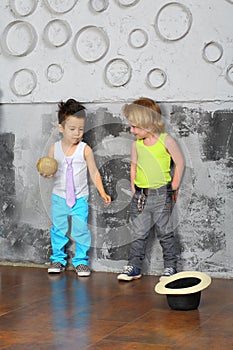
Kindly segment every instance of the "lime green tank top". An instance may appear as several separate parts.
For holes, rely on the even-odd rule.
[[[167,133],[161,133],[159,138],[155,144],[151,146],[147,146],[143,144],[143,139],[136,141],[137,161],[136,173],[136,177],[134,182],[138,187],[145,188],[157,188],[161,187],[165,185],[171,181],[170,169],[171,163],[171,156],[167,151],[164,144]]]

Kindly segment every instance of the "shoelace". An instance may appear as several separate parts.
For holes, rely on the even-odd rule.
[[[53,267],[61,267],[61,264],[59,262],[55,262],[53,265]]]
[[[89,270],[88,266],[87,266],[83,264],[79,265],[78,265],[76,269],[81,272],[85,271],[85,272],[89,271]]]
[[[133,266],[125,266],[123,270],[125,271],[123,272],[132,272],[133,268]]]
[[[170,274],[168,275],[173,274],[174,274],[174,269],[172,268],[168,268],[170,267],[164,269],[164,274]]]

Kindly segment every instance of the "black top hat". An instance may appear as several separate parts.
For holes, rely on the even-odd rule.
[[[159,294],[166,294],[168,303],[171,308],[177,310],[190,310],[198,308],[200,301],[201,291],[209,286],[211,282],[211,278],[207,275],[201,272],[193,271],[185,271],[173,275],[169,277],[161,277],[159,283],[155,287],[155,291]]]

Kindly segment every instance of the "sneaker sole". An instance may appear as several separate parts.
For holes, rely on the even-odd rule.
[[[77,272],[77,276],[80,277],[88,277],[92,274],[90,273],[79,272],[78,274]]]
[[[117,276],[118,281],[119,280],[126,281],[130,281],[134,280],[139,279],[143,276],[141,275],[133,276],[129,276],[125,274],[121,274]]]
[[[58,274],[63,272],[64,270],[65,269],[60,270],[62,269],[58,269],[50,268],[52,269],[48,269],[48,273],[51,274],[51,273]]]

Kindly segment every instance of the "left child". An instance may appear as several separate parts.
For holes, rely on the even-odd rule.
[[[78,276],[89,276],[91,273],[88,263],[88,254],[91,244],[91,235],[88,226],[88,196],[89,194],[87,169],[93,182],[105,204],[110,204],[111,198],[105,191],[100,174],[96,166],[92,149],[89,145],[82,141],[84,132],[86,115],[84,106],[74,99],[70,99],[65,102],[59,103],[58,118],[58,129],[62,136],[61,140],[51,145],[48,152],[48,157],[55,158],[58,164],[58,169],[54,176],[54,182],[51,199],[51,211],[52,227],[50,231],[51,244],[52,246],[51,265],[48,269],[48,273],[59,273],[64,271],[67,264],[67,255],[65,252],[65,247],[69,240],[67,234],[69,227],[69,222],[68,218],[71,217],[71,230],[70,234],[75,243],[75,253],[72,259],[72,263]],[[68,195],[67,172],[72,171],[73,180],[71,184],[74,190],[74,197],[69,203]],[[46,175],[41,173],[42,176],[47,177]]]

